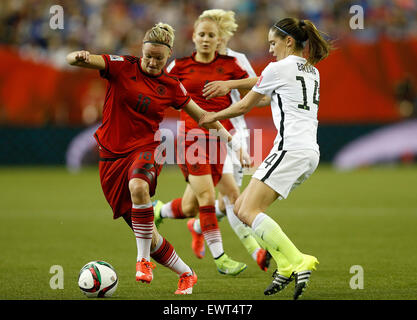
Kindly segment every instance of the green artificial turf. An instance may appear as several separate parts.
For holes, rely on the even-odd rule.
[[[205,259],[199,260],[191,252],[191,237],[186,227],[186,220],[165,220],[160,229],[161,234],[173,244],[179,256],[196,271],[199,279],[191,296],[175,296],[178,278],[173,272],[159,265],[154,270],[154,281],[149,285],[135,282],[136,244],[134,235],[122,219],[113,220],[111,210],[105,200],[100,187],[97,168],[88,168],[77,174],[71,174],[61,167],[2,167],[0,173],[0,299],[86,299],[77,286],[77,279],[80,268],[90,260],[103,260],[113,264],[119,276],[119,285],[112,299],[175,300],[205,300],[222,299],[257,300],[292,299],[293,285],[273,296],[264,296],[263,291],[270,282],[275,263],[267,272],[261,271],[242,246],[225,219],[220,223],[225,251],[233,258],[247,263],[248,267],[242,274],[235,277],[218,274],[207,248]],[[310,285],[302,298],[306,300],[349,299],[416,299],[417,231],[417,166],[369,168],[351,172],[337,172],[328,166],[320,166],[307,182],[292,192],[287,200],[274,202],[267,213],[278,222],[284,231],[301,251],[318,257],[320,264],[312,276]],[[164,168],[159,178],[156,198],[167,201],[182,195],[185,183],[178,167]],[[62,266],[64,273],[64,289],[51,289],[50,281],[54,274],[49,271],[53,265]],[[350,284],[353,275],[349,269],[359,264],[364,270],[364,289],[351,289]],[[250,177],[245,177],[244,186],[248,183]]]

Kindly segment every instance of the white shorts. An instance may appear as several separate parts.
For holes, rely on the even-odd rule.
[[[239,160],[238,159],[236,153],[228,148],[228,152],[224,162],[222,174],[232,174],[238,186],[241,187],[242,183],[243,175],[243,170]]]
[[[318,165],[320,156],[319,153],[313,150],[306,150],[278,151],[272,150],[255,172],[253,177],[263,182],[274,190],[280,195],[278,199],[286,199],[290,192],[306,180],[314,172]]]

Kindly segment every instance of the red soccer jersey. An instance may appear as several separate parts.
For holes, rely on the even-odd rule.
[[[196,51],[190,56],[174,60],[167,68],[170,74],[178,78],[185,87],[192,98],[203,110],[217,112],[230,106],[232,101],[230,95],[218,97],[208,100],[201,94],[205,84],[212,81],[225,80],[235,80],[249,77],[248,73],[240,67],[235,57],[221,55],[216,52],[215,58],[211,62],[207,63],[197,62],[195,59]],[[199,128],[207,132],[207,130],[200,128],[196,122],[185,112],[181,112],[181,120],[185,122],[185,130],[187,131],[193,128]],[[233,127],[229,120],[220,121],[228,131]]]
[[[105,150],[117,154],[124,154],[144,146],[155,143],[154,135],[163,119],[165,109],[169,107],[180,109],[191,99],[178,79],[168,75],[163,71],[158,75],[153,76],[144,72],[140,65],[141,59],[130,56],[102,55],[105,61],[105,69],[100,71],[100,75],[108,81],[107,90],[104,103],[102,124],[95,133],[95,137],[99,145]]]

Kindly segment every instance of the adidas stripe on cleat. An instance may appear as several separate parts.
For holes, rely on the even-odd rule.
[[[278,270],[275,270],[272,276],[273,280],[271,284],[264,290],[264,294],[266,295],[270,295],[275,294],[284,289],[290,282],[294,280],[294,277],[292,273],[290,277],[287,277],[278,273]]]
[[[298,266],[297,270],[301,270],[299,271],[295,271],[295,286],[293,299],[296,300],[302,295],[306,288],[311,276],[312,272],[312,271],[316,270],[316,265],[319,264],[319,263],[316,257],[308,255],[303,254],[304,258],[304,259],[303,263]]]
[[[296,300],[301,296],[307,286],[307,284],[311,275],[311,271],[307,270],[309,271],[306,271],[300,272],[295,275],[295,286],[294,295],[293,299]]]

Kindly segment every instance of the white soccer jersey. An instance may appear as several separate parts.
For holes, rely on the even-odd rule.
[[[318,70],[313,66],[306,64],[306,59],[293,55],[291,55],[277,62],[271,62],[263,71],[257,83],[251,90],[259,93],[271,96],[271,105],[273,120],[278,132],[274,142],[274,147],[278,150],[291,150],[312,149],[319,152],[319,147],[317,143],[317,130],[318,124],[317,115],[318,111],[320,79]]]
[[[241,137],[241,142],[243,147],[247,149],[247,141],[246,141],[249,136],[249,130],[248,132],[245,119],[243,115],[230,119],[231,122],[235,129],[237,134]],[[226,50],[226,55],[235,57],[238,63],[248,74],[250,78],[257,77],[255,72],[245,54],[238,52],[234,51],[228,47]],[[237,89],[232,89],[230,94],[231,96],[232,103],[235,103],[241,100],[240,93]]]

